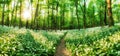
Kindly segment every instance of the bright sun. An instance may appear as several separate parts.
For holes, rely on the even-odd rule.
[[[30,20],[32,15],[31,14],[31,6],[29,7],[29,3],[28,0],[26,0],[25,3],[25,8],[23,10],[22,15],[23,19],[28,20]],[[29,8],[28,10],[28,6]]]
[[[23,18],[27,20],[30,20],[31,18],[31,11],[27,10],[26,9],[23,13]]]

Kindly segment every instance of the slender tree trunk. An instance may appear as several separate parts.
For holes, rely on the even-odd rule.
[[[26,28],[28,28],[29,21],[27,19],[26,24]]]
[[[63,5],[62,16],[62,29],[66,29],[64,28],[65,20],[65,10],[64,12],[65,8],[65,4]]]
[[[84,0],[84,9],[83,18],[84,28],[86,28],[86,0]]]
[[[49,19],[50,21],[49,16],[49,6],[50,8],[49,4],[49,0],[48,1],[48,6],[47,4],[48,8],[48,12],[47,19],[48,17],[47,21],[48,25],[47,28],[49,31],[50,26],[49,28],[50,24]]]
[[[93,5],[93,21],[92,19],[93,23],[93,27],[96,26],[95,21],[95,15],[94,17],[95,13],[95,7]],[[96,21],[96,23],[97,23],[97,22]]]
[[[9,22],[9,12],[8,12],[7,13],[7,21],[6,22],[8,27],[10,23]],[[7,4],[8,8],[7,6],[7,10],[9,11],[10,10],[9,7],[10,4]],[[7,1],[8,3],[8,0]]]
[[[60,23],[60,30],[62,30],[62,13],[59,15],[61,15],[59,25]],[[61,8],[61,12],[63,9],[64,8]]]
[[[73,9],[71,7],[71,18],[70,25],[70,29],[73,29],[74,27],[74,23],[73,25],[74,21],[73,14]]]
[[[18,17],[17,13],[18,9],[17,11],[18,7],[18,1],[16,2],[15,13],[15,17],[13,23],[14,28],[16,25],[17,27],[17,15]]]
[[[34,22],[35,25],[34,26],[37,31],[38,25],[38,16],[39,4],[39,0],[38,0],[36,9],[35,13]]]
[[[33,9],[31,7],[31,19],[30,28],[33,29],[34,21],[33,13]],[[30,0],[30,6],[32,7],[33,0]]]
[[[20,15],[19,24],[19,28],[23,27],[22,26],[22,19],[21,21],[22,17],[22,0],[20,0]]]
[[[55,27],[55,23],[54,12],[54,4],[52,4],[52,14],[51,21],[52,21],[51,25],[51,29],[54,29]]]
[[[78,0],[75,0],[76,12],[77,19],[78,23],[78,28],[80,31],[80,25],[79,24],[80,22],[79,21],[78,10]]]
[[[3,27],[4,24],[4,20],[5,12],[4,14],[5,8],[5,1],[3,0],[3,4],[2,15],[2,22],[1,23]]]
[[[102,16],[101,12],[102,14],[101,8],[101,4],[100,6],[99,15],[100,21],[100,25],[103,26]]]
[[[61,10],[61,14],[60,25],[60,29],[61,31],[64,27],[64,17],[65,11],[64,13],[65,8],[65,4],[63,4]]]
[[[58,11],[59,1],[57,0],[56,9],[56,31],[58,28]]]
[[[107,1],[105,0],[105,6],[104,17],[104,24],[107,25]]]
[[[114,26],[114,21],[112,15],[112,10],[111,3],[112,5],[111,0],[107,0],[107,3],[108,15],[109,26]]]
[[[14,14],[15,8],[14,10],[15,5],[15,1],[12,9],[11,18],[11,22],[10,26],[13,26],[14,22],[13,24],[14,18]]]

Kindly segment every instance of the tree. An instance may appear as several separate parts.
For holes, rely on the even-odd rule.
[[[84,28],[86,28],[86,0],[84,0],[84,8],[83,12],[84,10],[83,16],[83,20]]]
[[[6,25],[9,26],[10,22],[10,15],[9,17],[10,13],[10,0],[8,0],[6,1],[7,5],[7,14],[6,18],[7,16]]]
[[[31,21],[30,27],[32,30],[34,23],[33,13],[33,9],[31,8]],[[32,4],[33,6],[33,0],[30,0],[30,4],[31,6],[32,8],[33,7]]]
[[[112,14],[112,10],[111,3],[112,5],[111,0],[107,0],[107,3],[108,15],[109,26],[114,26],[114,22]]]
[[[19,28],[23,27],[22,26],[22,19],[21,21],[22,17],[22,0],[20,0],[20,15],[19,24]]]
[[[59,0],[57,0],[56,3],[56,31],[59,26],[58,25],[59,20],[57,19],[59,19],[58,14],[59,2]]]
[[[49,4],[49,0],[47,0],[47,4],[48,10],[47,17],[47,21],[48,25],[47,28],[50,28],[50,22],[49,19],[50,21],[49,12],[50,14],[49,8],[50,8]]]
[[[79,21],[78,10],[78,0],[75,0],[75,1],[76,13],[78,24],[78,28],[80,31],[80,25],[79,24],[80,22]]]
[[[35,13],[34,18],[35,29],[39,28],[38,27],[38,17],[39,5],[39,1],[41,0],[38,0],[37,3],[36,9]]]
[[[11,15],[11,22],[10,26],[14,25],[13,24],[13,19],[14,21],[13,17],[14,19],[14,14],[15,8],[14,10],[15,5],[15,1],[12,8],[11,6],[12,10]]]
[[[68,28],[72,29],[76,28],[74,26],[74,16],[73,18],[74,14],[73,16],[74,12],[73,13],[74,10],[72,6],[72,3],[70,7],[71,15],[70,27]]]
[[[2,22],[1,23],[3,27],[4,23],[4,20],[5,16],[4,18],[5,14],[4,11],[5,13],[5,0],[3,0],[3,4],[2,15]]]
[[[104,9],[105,7],[104,14],[104,24],[107,25],[107,4],[106,0],[105,0],[105,4]]]
[[[18,7],[19,1],[16,1],[15,6],[16,4],[15,9],[15,15],[13,16],[15,16],[13,21],[13,25],[14,27],[18,25],[18,21],[17,23],[18,19],[17,21],[18,13],[17,15],[18,11]]]
[[[64,21],[65,17],[65,4],[62,4],[61,13],[60,26],[60,30],[64,29],[65,19]]]
[[[102,5],[100,5],[99,15],[100,21],[100,25],[103,26],[102,14]],[[105,21],[105,18],[104,19]]]

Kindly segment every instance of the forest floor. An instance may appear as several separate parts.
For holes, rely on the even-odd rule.
[[[53,56],[71,56],[71,52],[67,50],[66,46],[65,48],[65,43],[64,39],[67,34],[67,32],[60,38],[63,38],[59,41],[61,42],[59,43],[56,49],[55,55]]]

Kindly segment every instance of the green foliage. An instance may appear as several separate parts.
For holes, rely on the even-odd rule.
[[[39,56],[53,56],[55,52],[56,48],[57,44],[58,46],[59,41],[64,34],[65,34],[66,30],[62,31],[51,31],[37,30],[31,30],[22,28],[22,29],[10,27],[3,26],[5,27],[0,26],[0,55],[4,55],[19,56],[34,56],[32,55]],[[91,28],[85,29],[81,29],[80,31],[76,30],[67,30],[68,32],[66,36],[65,35],[65,40],[67,49],[71,52],[73,56],[75,55],[79,56],[80,55],[84,56],[89,55],[95,56],[97,55],[106,56],[104,55],[111,56],[119,56],[120,54],[120,36],[120,27],[118,26],[109,27],[109,28],[106,26],[102,28],[100,27]]]
[[[24,27],[24,26],[28,25],[28,28],[39,29],[52,28],[53,29],[57,28],[57,29],[61,28],[65,29],[68,28],[66,29],[75,28],[83,28],[84,24],[83,18],[84,12],[84,0],[76,0],[77,1],[74,0],[39,0],[39,3],[38,0],[28,0],[30,1],[26,0],[1,0],[0,3],[0,9],[1,7],[0,12],[1,18],[3,17],[4,19],[0,19],[0,22],[4,21],[5,26],[6,25],[10,24],[10,26],[15,26]],[[105,10],[105,0],[86,0],[86,7],[85,5],[86,9],[86,13],[85,14],[86,18],[85,22],[86,20],[86,29],[87,27],[100,26],[100,24],[103,24],[104,26],[104,20],[103,20],[105,16],[104,14]],[[118,5],[117,0],[114,0],[112,6],[113,11],[113,15],[114,21],[118,23],[120,19],[119,16],[119,12],[118,10],[120,9],[119,7],[119,3]],[[30,14],[29,17],[30,15],[30,17],[26,19],[25,16],[28,17],[24,12]],[[76,12],[76,6],[74,5],[77,5],[78,9],[77,7],[77,10],[79,11]],[[38,9],[37,6],[37,1],[39,4]],[[29,22],[27,25],[26,23],[27,19]],[[36,13],[36,10],[40,11]],[[78,15],[78,19],[76,14],[77,13]],[[3,5],[5,5],[5,7],[3,8]],[[79,3],[77,4],[76,3],[76,1]],[[4,18],[2,15],[4,14]],[[34,15],[37,14],[37,16]],[[100,21],[100,18],[102,20]],[[6,10],[2,10],[4,9],[5,9]],[[70,22],[73,21],[72,23]],[[99,23],[101,22],[102,22],[103,23]],[[29,10],[30,8],[30,12]],[[6,19],[8,20],[5,20]],[[108,21],[107,22],[108,24]],[[7,23],[8,22],[10,23]],[[24,24],[21,24],[22,23]],[[23,26],[20,26],[21,25]]]
[[[0,34],[7,33],[12,29],[5,26],[4,27],[0,25]]]
[[[119,44],[120,40],[120,27],[118,26],[113,26],[115,27],[107,28],[109,27],[99,28],[100,27],[96,28],[92,28],[85,30],[84,29],[79,31],[75,30],[73,31],[69,31],[65,39],[66,41],[66,45],[67,49],[71,51],[73,56],[75,55],[79,56],[80,55],[84,56],[88,55],[92,56],[90,55],[94,56],[98,55],[103,56],[107,56],[105,55],[109,56],[113,55],[111,56],[118,56],[120,55],[119,52],[120,50],[118,49],[120,46],[119,47],[120,43]]]
[[[60,36],[63,35],[63,32],[47,32],[40,30],[42,31],[36,31],[24,29],[21,29],[9,27],[3,26],[5,27],[0,26],[0,55],[4,55],[19,56],[34,56],[32,55],[37,56],[53,56],[55,52],[56,46],[59,40],[60,40]]]

